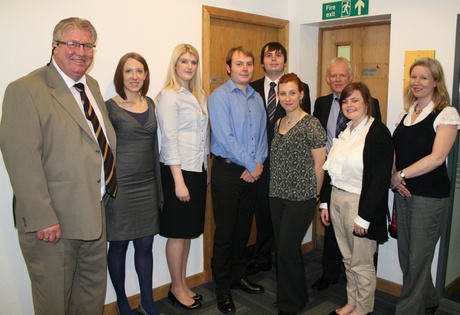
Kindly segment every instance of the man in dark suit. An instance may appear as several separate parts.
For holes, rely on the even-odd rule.
[[[52,62],[11,83],[5,92],[0,130],[0,145],[14,194],[13,208],[20,246],[27,266],[31,283],[35,314],[44,315],[81,314],[102,314],[106,289],[106,243],[104,202],[109,198],[105,191],[115,196],[117,187],[113,161],[116,145],[115,131],[109,121],[107,111],[97,82],[85,73],[92,64],[97,33],[89,21],[78,18],[68,18],[59,22],[54,29],[52,45]]]
[[[338,122],[339,111],[342,111],[339,103],[340,95],[345,86],[352,82],[353,78],[352,66],[348,60],[341,57],[332,59],[329,64],[326,73],[326,81],[330,86],[333,93],[318,98],[315,102],[313,115],[319,119],[323,127],[327,133],[327,145],[326,149],[328,154],[332,144],[333,140],[345,126]],[[313,284],[311,288],[321,291],[327,289],[330,284],[334,284],[338,282],[338,278],[343,269],[342,258],[331,223],[325,226],[324,246],[323,250],[322,265],[323,272],[322,277]],[[326,172],[321,193],[321,200],[325,200],[331,189],[330,178]],[[375,119],[381,121],[381,116],[378,99],[373,98],[375,109]],[[328,209],[328,204],[321,201],[319,210]]]
[[[285,111],[278,102],[277,93],[277,85],[279,78],[283,75],[287,60],[287,51],[279,42],[271,42],[264,45],[261,51],[261,65],[265,72],[264,77],[251,83],[251,85],[262,97],[267,113],[267,135],[269,147],[274,136],[274,125],[278,119],[285,116]],[[257,233],[256,243],[254,247],[253,260],[248,266],[246,272],[246,276],[252,276],[260,272],[270,270],[272,266],[273,238],[273,228],[271,219],[268,195],[269,193],[269,180],[270,176],[269,167],[269,155],[264,164],[264,170],[258,184],[258,194],[255,214]],[[311,114],[311,105],[308,85],[304,83],[304,97],[302,101],[302,109]],[[271,83],[274,83],[275,101],[275,106],[271,115],[268,108],[270,93]]]

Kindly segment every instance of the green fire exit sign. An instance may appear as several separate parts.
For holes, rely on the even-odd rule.
[[[323,4],[322,16],[322,20],[326,20],[342,18],[360,16],[369,14],[369,0],[344,0],[342,1],[338,1],[326,3]]]

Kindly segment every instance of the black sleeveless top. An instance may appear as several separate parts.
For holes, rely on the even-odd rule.
[[[440,111],[436,111],[431,113],[424,119],[420,122],[411,126],[405,126],[403,122],[407,115],[404,116],[393,134],[393,139],[396,157],[395,165],[397,170],[401,170],[407,167],[431,153],[436,134],[433,128],[433,124]],[[450,182],[447,171],[446,163],[442,163],[440,166],[428,173],[412,178],[405,180],[407,189],[412,193],[410,194],[433,198],[445,198],[450,196]]]

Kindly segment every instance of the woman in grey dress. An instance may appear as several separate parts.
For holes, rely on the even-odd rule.
[[[108,259],[108,269],[117,297],[117,304],[119,315],[132,314],[125,290],[125,273],[126,251],[131,240],[135,249],[134,259],[140,287],[141,301],[137,311],[142,314],[158,314],[152,296],[153,253],[152,255],[153,236],[159,232],[159,209],[162,205],[162,196],[159,166],[159,151],[157,137],[157,124],[153,100],[146,96],[149,85],[149,71],[145,59],[137,53],[128,53],[121,58],[116,69],[114,80],[115,87],[118,95],[106,102],[110,119],[117,134],[117,144],[116,165],[119,190],[116,199],[111,199],[106,207],[107,227],[107,238],[109,242]]]

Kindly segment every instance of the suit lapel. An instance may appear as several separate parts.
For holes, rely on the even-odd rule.
[[[63,79],[59,73],[56,69],[52,63],[48,68],[47,74],[49,80],[50,92],[53,96],[59,105],[64,108],[80,127],[86,133],[97,142],[82,112],[73,95],[69,90]]]

